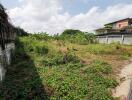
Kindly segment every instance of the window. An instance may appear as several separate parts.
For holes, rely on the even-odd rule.
[[[121,28],[121,24],[119,24],[119,28]]]

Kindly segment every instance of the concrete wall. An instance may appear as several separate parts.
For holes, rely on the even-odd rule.
[[[125,36],[123,44],[132,44],[132,34],[131,36],[127,35],[128,36]]]
[[[113,42],[118,42],[122,44],[122,36],[109,36],[108,39],[108,44],[109,44]]]
[[[97,37],[97,41],[100,43],[105,43],[109,44],[115,42],[119,42],[120,44],[124,44],[131,45],[132,43],[132,35],[110,35],[106,36],[99,36]]]
[[[1,82],[4,78],[6,71],[6,67],[11,64],[11,53],[12,51],[15,47],[14,43],[10,43],[5,45],[6,49],[4,50],[3,51],[0,45],[0,80]]]

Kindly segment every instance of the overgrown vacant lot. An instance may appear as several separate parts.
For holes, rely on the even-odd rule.
[[[116,87],[118,84],[115,77],[121,67],[132,55],[132,46],[121,46],[119,43],[106,45],[102,44],[89,44],[85,45],[76,43],[71,43],[67,41],[51,39],[47,40],[48,39],[39,39],[33,36],[26,37],[21,37],[16,40],[16,49],[14,52],[12,65],[8,67],[7,74],[2,86],[0,88],[0,99],[2,100],[6,99],[15,100],[43,100],[96,100],[115,100],[111,95],[111,89]]]

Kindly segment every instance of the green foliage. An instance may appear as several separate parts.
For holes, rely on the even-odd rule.
[[[108,90],[106,89],[111,88],[112,88],[116,87],[118,83],[116,81],[113,77],[109,76],[110,74],[111,72],[112,74],[112,69],[110,65],[102,61],[100,61],[96,60],[98,61],[93,61],[89,68],[86,71],[87,75],[92,79],[92,85],[89,91],[88,98],[89,96],[89,100],[113,100],[113,99],[110,95]]]
[[[16,43],[16,49],[14,51],[12,58],[12,63],[11,67],[7,67],[8,72],[7,72],[5,80],[4,79],[3,84],[0,84],[0,100],[48,100],[48,97],[46,92],[45,91],[44,85],[42,84],[42,80],[41,80],[33,61],[25,50],[24,45],[23,43],[26,41],[19,41],[19,38],[17,38]]]
[[[67,34],[66,32],[68,31],[66,30],[67,31],[63,31],[65,32],[60,35],[60,39],[71,42],[72,43],[83,44],[96,43],[96,39],[94,34],[81,32],[82,31],[72,30],[72,33],[71,30],[69,32],[69,29]],[[71,32],[71,34],[69,33]]]
[[[44,64],[46,66],[52,66],[65,64],[70,63],[75,63],[79,62],[79,59],[77,58],[78,57],[72,54],[68,53],[64,55],[60,54],[53,55],[49,57],[44,57],[46,58],[42,60],[42,64]]]
[[[43,32],[39,33],[35,34],[37,33],[31,34],[30,35],[28,34],[29,38],[30,36],[30,41],[31,39],[34,40],[44,41],[57,40],[61,40],[73,43],[81,44],[85,44],[96,43],[96,38],[94,34],[92,33],[83,32],[79,30],[68,29],[66,30],[59,35],[60,34],[57,34],[53,36],[48,36],[50,35],[45,32],[44,34]]]
[[[46,33],[41,32],[43,33],[32,34],[31,33],[30,38],[37,40],[40,40],[47,41],[52,39],[52,36],[48,36],[50,35]]]
[[[80,59],[75,53],[74,51],[67,51],[69,52],[63,54],[55,51],[58,49],[57,47],[53,48],[50,47],[51,45],[50,41],[46,40],[47,35],[43,37],[42,37],[38,35],[29,35],[31,36],[23,37],[19,37],[16,41],[16,49],[14,52],[12,67],[9,68],[9,73],[7,76],[7,81],[6,79],[4,83],[5,83],[6,91],[5,92],[5,88],[2,88],[0,92],[0,99],[6,94],[9,98],[13,99],[18,99],[19,96],[21,100],[26,100],[24,99],[33,100],[48,100],[48,99],[52,100],[114,100],[112,96],[111,97],[110,89],[111,89],[117,86],[117,82],[116,82],[115,78],[112,77],[112,69],[111,65],[103,61],[97,60],[95,60],[88,65],[84,65]],[[116,51],[116,47],[112,45],[108,46],[108,45],[103,46],[105,45],[93,44],[95,45],[89,44],[86,48],[86,52],[88,52],[96,54],[103,54],[104,51],[106,53],[104,54],[112,53],[115,49]],[[74,42],[76,43],[80,43],[80,37],[87,39],[85,38],[86,36],[82,33],[77,33],[75,37],[73,36],[75,38]],[[47,99],[42,99],[42,94],[49,97]],[[11,98],[11,97],[13,93],[13,97]],[[53,47],[55,45],[53,44],[52,44]]]
[[[100,75],[98,74],[102,75],[105,74],[109,74],[113,71],[112,70],[111,66],[103,61],[100,61],[97,60],[93,61],[93,62],[90,67],[89,67],[87,71],[91,72],[92,73]]]
[[[41,42],[37,40],[36,41],[29,37],[30,38],[26,37],[22,37],[24,38],[20,38],[20,42],[21,40],[23,43],[24,48],[26,52],[31,52],[40,54],[44,55],[42,54],[47,54],[48,52],[48,46],[43,43],[45,42]]]
[[[86,39],[89,44],[92,43],[96,43],[96,38],[94,34],[92,33],[87,33],[85,36]]]
[[[105,77],[111,74],[112,72],[112,67],[108,64],[105,62],[97,60],[96,60],[94,61],[93,61],[89,68],[86,70],[86,72],[93,80],[96,84],[100,84],[101,86],[101,83],[104,87],[108,88],[111,87],[115,87],[117,84],[117,82],[115,81],[116,80],[111,77]]]
[[[122,56],[121,54],[119,58],[123,60],[128,60],[130,56],[127,54],[122,54]]]
[[[79,30],[67,29],[63,31],[65,32],[62,33],[62,35],[76,35],[77,33],[81,33],[81,31]]]
[[[111,45],[103,44],[96,44],[92,45],[94,44],[89,44],[87,47],[87,51],[94,54],[101,54],[99,55],[104,54],[114,54],[112,53],[116,52],[116,50],[115,46]]]
[[[111,44],[88,44],[86,48],[86,51],[96,55],[116,55],[114,54],[121,56],[130,57],[132,53],[130,48],[127,47],[117,43],[113,43]]]
[[[55,89],[54,95],[50,98],[54,98],[54,100],[60,99],[65,100],[74,100],[78,99],[83,100],[114,100],[111,96],[110,91],[108,91],[108,88],[113,88],[117,86],[117,84],[116,80],[112,77],[111,78],[110,73],[112,73],[111,66],[108,64],[104,62],[100,61],[93,61],[85,72],[86,73],[81,74],[79,70],[84,67],[84,65],[77,63],[71,63],[60,66],[55,66],[51,68],[45,68],[45,75],[46,83],[50,86]],[[107,70],[110,69],[110,71]],[[47,71],[49,70],[50,72]],[[97,68],[94,68],[95,67]]]

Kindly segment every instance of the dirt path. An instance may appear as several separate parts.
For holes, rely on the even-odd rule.
[[[130,83],[132,79],[132,63],[128,65],[123,68],[119,76],[121,81],[120,85],[117,87],[116,88],[113,93],[113,96],[116,97],[120,97],[124,95],[125,96],[127,96],[129,92],[130,87]]]

